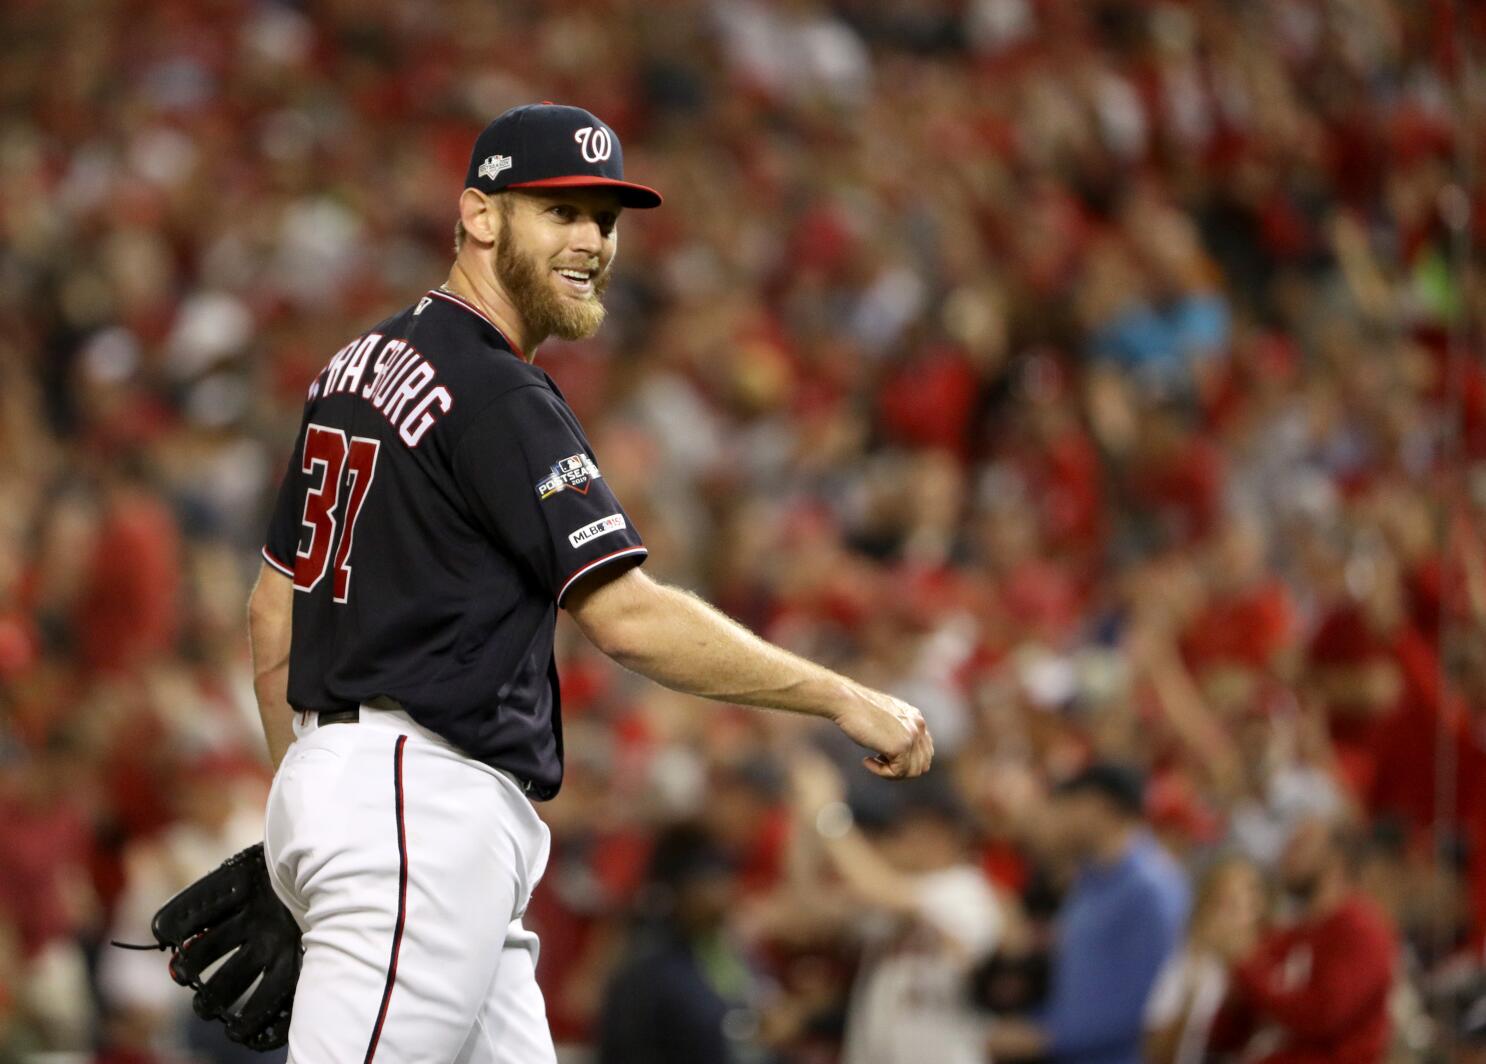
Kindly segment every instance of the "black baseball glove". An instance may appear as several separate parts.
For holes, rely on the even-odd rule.
[[[260,1052],[285,1046],[302,955],[300,930],[286,907],[276,897],[269,881],[262,843],[240,852],[172,898],[154,916],[151,930],[160,947],[172,951],[169,972],[177,983],[195,990],[193,1005],[198,1017],[222,1020],[231,1039]],[[220,966],[203,980],[201,973],[226,956]]]

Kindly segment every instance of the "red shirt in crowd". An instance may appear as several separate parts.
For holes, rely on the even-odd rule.
[[[17,923],[22,951],[28,957],[34,956],[54,940],[72,937],[78,930],[76,916],[69,906],[63,880],[69,875],[82,879],[93,839],[84,814],[72,803],[47,801],[44,805],[0,792],[0,913],[9,914]]]
[[[1393,980],[1395,933],[1378,906],[1360,895],[1354,895],[1328,916],[1274,932],[1234,973],[1234,988],[1215,1025],[1212,1039],[1218,1048],[1239,1049],[1257,1032],[1275,1027],[1281,1035],[1278,1046],[1260,1059],[1260,1064],[1379,1064],[1384,1058],[1390,1032],[1387,1004]]]
[[[141,492],[119,493],[103,523],[76,618],[81,656],[90,667],[105,670],[123,670],[170,650],[180,630],[181,536],[169,509],[158,499]]]
[[[1193,436],[1168,452],[1149,455],[1133,470],[1128,488],[1130,505],[1154,521],[1179,544],[1188,545],[1201,541],[1213,533],[1221,516],[1225,474],[1223,453],[1212,441],[1200,436]]]
[[[1297,624],[1295,607],[1283,581],[1266,580],[1255,585],[1227,595],[1215,597],[1190,624],[1182,637],[1181,646],[1189,667],[1199,670],[1208,665],[1241,665],[1261,669],[1270,667],[1278,655],[1292,645]]]

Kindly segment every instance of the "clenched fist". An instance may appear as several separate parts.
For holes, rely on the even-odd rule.
[[[851,739],[876,753],[863,759],[864,766],[881,778],[904,779],[919,776],[929,769],[933,756],[933,741],[921,713],[913,706],[897,698],[861,685],[854,685],[845,703],[833,717],[836,724]]]

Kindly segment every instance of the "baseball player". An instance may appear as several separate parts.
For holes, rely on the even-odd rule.
[[[302,930],[305,950],[289,1034],[290,1059],[305,1064],[357,1062],[542,1062],[556,1059],[534,973],[538,943],[520,919],[547,861],[550,836],[531,803],[554,797],[562,781],[563,747],[553,640],[557,608],[565,608],[590,640],[621,664],[675,690],[715,699],[827,717],[870,752],[865,767],[883,778],[914,777],[929,768],[933,746],[918,710],[766,643],[689,593],[649,580],[640,569],[647,551],[556,384],[532,360],[546,337],[584,338],[599,327],[623,209],[659,207],[657,191],[625,180],[619,137],[587,110],[548,103],[515,108],[494,119],[476,140],[459,206],[455,261],[446,282],[338,350],[312,384],[292,459],[278,497],[249,609],[256,691],[276,774],[268,803],[264,851],[273,888]]]

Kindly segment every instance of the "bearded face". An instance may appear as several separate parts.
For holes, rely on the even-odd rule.
[[[600,298],[608,284],[616,239],[613,228],[618,209],[606,209],[601,198],[597,205],[582,202],[595,194],[588,192],[551,200],[536,196],[526,197],[526,202],[502,201],[503,222],[496,245],[495,274],[522,318],[529,344],[548,335],[575,341],[595,334],[606,314]]]

